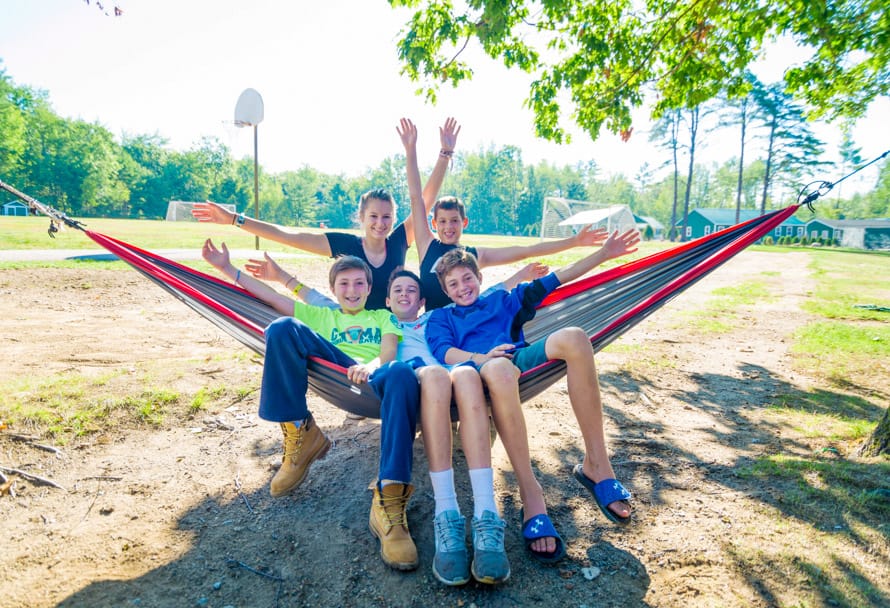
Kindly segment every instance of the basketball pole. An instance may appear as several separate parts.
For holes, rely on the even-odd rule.
[[[254,144],[254,218],[259,221],[259,204],[258,181],[258,124],[253,124]],[[255,238],[255,248],[258,252],[260,248],[260,240],[258,234]]]

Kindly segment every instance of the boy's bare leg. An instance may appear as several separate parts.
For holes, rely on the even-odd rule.
[[[452,467],[452,437],[450,413],[452,388],[451,378],[445,368],[438,366],[426,366],[417,370],[421,391],[421,424],[424,446],[431,472],[445,471]]]
[[[585,443],[585,456],[582,466],[584,474],[594,482],[616,478],[606,447],[603,423],[602,402],[592,347],[584,331],[576,327],[559,329],[546,339],[545,348],[548,359],[563,359],[567,364],[567,383],[570,401]],[[628,517],[631,511],[628,503],[624,501],[616,501],[607,507],[620,517]]]
[[[451,372],[452,389],[458,408],[460,420],[459,428],[462,446],[469,470],[491,468],[491,450],[488,405],[485,399],[481,377],[475,368],[467,366],[455,367]]]
[[[492,413],[497,430],[509,458],[518,482],[525,515],[530,518],[535,515],[547,513],[542,489],[534,474],[531,465],[527,431],[519,397],[518,384],[519,370],[507,358],[498,358],[487,361],[479,371],[488,388],[492,406]],[[537,552],[552,552],[556,550],[556,540],[551,537],[536,539],[531,548]]]

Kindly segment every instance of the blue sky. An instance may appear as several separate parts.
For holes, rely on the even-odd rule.
[[[217,136],[239,156],[253,154],[252,130],[231,127],[235,103],[242,90],[253,87],[264,97],[265,119],[258,129],[260,163],[275,173],[308,165],[324,172],[356,175],[403,150],[394,128],[402,115],[412,118],[419,127],[421,165],[430,166],[438,150],[438,127],[447,116],[455,116],[462,126],[458,148],[469,151],[514,144],[522,149],[526,164],[544,160],[559,165],[595,160],[606,175],[622,172],[632,179],[642,161],[658,166],[664,154],[647,141],[646,113],[642,113],[628,144],[606,132],[595,143],[576,130],[572,144],[560,146],[534,139],[531,113],[522,107],[530,77],[506,69],[477,53],[470,55],[477,73],[473,81],[456,89],[443,89],[434,108],[413,94],[417,86],[398,74],[395,42],[408,13],[391,9],[386,0],[326,0],[322,2],[284,2],[269,0],[106,0],[106,11],[116,3],[125,10],[123,18],[105,17],[95,5],[80,0],[0,0],[0,58],[6,71],[17,84],[47,90],[55,112],[63,116],[99,122],[117,135],[159,133],[176,149],[188,149],[203,136]],[[890,105],[882,99],[853,132],[867,160],[886,150],[885,121]],[[728,131],[701,151],[700,161],[722,161],[734,155],[735,138]],[[761,65],[763,79],[778,78],[785,64]],[[834,146],[839,140],[837,127],[820,127],[818,134]],[[872,171],[862,180],[844,182],[847,188],[870,187],[876,174]],[[831,171],[813,177],[832,181],[840,176]],[[775,55],[785,59],[796,54],[787,49]]]

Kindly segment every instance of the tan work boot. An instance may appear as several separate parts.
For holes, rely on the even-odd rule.
[[[270,492],[273,497],[284,496],[298,487],[305,478],[313,461],[323,458],[329,450],[331,443],[318,428],[311,414],[298,428],[292,423],[280,423],[284,436],[284,454],[282,460],[282,465],[271,481]]]
[[[393,483],[380,488],[375,485],[369,523],[371,531],[380,540],[382,560],[391,567],[400,570],[414,570],[418,565],[418,554],[408,528],[406,511],[408,502],[414,489],[410,484]]]

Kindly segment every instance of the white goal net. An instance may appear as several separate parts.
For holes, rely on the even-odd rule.
[[[185,201],[169,201],[166,216],[166,221],[195,221],[191,212],[195,202]],[[235,204],[221,204],[222,207],[233,213],[237,212]]]
[[[544,201],[541,230],[541,238],[563,238],[573,235],[584,226],[591,224],[598,228],[605,228],[611,232],[617,230],[621,232],[635,227],[635,221],[632,213],[626,205],[613,205],[555,197],[546,197]]]

